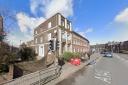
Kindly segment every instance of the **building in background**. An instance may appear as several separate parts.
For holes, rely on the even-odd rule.
[[[100,44],[92,45],[90,46],[91,50],[95,49],[95,52],[110,51],[116,53],[128,53],[128,41],[119,42],[111,41],[113,42],[108,41],[110,42],[104,44]]]
[[[87,39],[76,32],[72,31],[72,52],[77,52],[84,53],[88,53],[90,49],[89,41]]]
[[[101,52],[105,50],[106,48],[106,44],[95,44],[97,45],[92,45],[90,46],[91,50],[97,52],[95,53],[100,52]]]
[[[88,52],[90,47],[89,46],[89,41],[85,38],[72,30],[72,25],[70,21],[59,13],[56,14],[50,18],[48,19],[37,27],[36,29],[35,27],[34,34],[34,40],[30,41],[27,43],[29,47],[30,47],[34,48],[36,52],[38,55],[37,59],[40,59],[46,56],[46,55],[50,57],[48,58],[52,58],[53,55],[52,52],[48,52],[48,45],[49,40],[50,40],[54,38],[58,38],[57,39],[59,42],[59,47],[58,51],[59,55],[62,55],[65,51],[76,52],[81,52],[86,53]]]

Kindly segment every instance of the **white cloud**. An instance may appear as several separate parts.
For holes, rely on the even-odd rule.
[[[42,11],[42,13],[45,7],[50,1],[51,0],[30,0],[30,9],[32,13],[36,15],[38,11]]]
[[[114,18],[115,22],[125,23],[123,24],[128,23],[128,8],[127,8],[125,9],[118,14],[115,18],[115,20]]]
[[[79,28],[75,28],[74,31],[77,32],[79,31]]]
[[[72,0],[52,0],[46,8],[45,13],[46,17],[49,17],[53,15],[58,12],[62,13],[65,17],[67,17],[71,15],[72,17],[73,13],[73,9],[72,6],[73,8]]]
[[[93,29],[92,28],[89,28],[84,32],[87,33],[93,32]]]
[[[16,14],[17,23],[21,32],[20,32],[22,36],[17,36],[11,35],[10,34],[9,39],[13,39],[16,45],[18,45],[19,41],[20,38],[23,42],[29,41],[28,40],[32,39],[33,36],[33,32],[34,28],[35,28],[40,24],[44,22],[45,18],[48,18],[53,15],[59,12],[60,13],[66,17],[74,15],[73,14],[73,0],[30,0],[30,8],[31,12],[37,17],[32,17],[29,15],[23,12],[20,12]],[[39,12],[43,14],[41,15],[45,15],[42,17],[38,17],[37,15]],[[14,34],[16,34],[15,32]]]
[[[37,9],[41,11],[43,13],[44,13],[46,18],[48,18],[55,14],[59,12],[60,13],[64,15],[66,17],[74,15],[73,14],[73,0],[42,0],[44,1],[40,0],[31,0],[30,6],[32,7],[30,7],[33,14],[36,14],[37,13]]]
[[[128,34],[128,27],[127,29],[128,23],[128,8],[126,8],[120,12],[115,16],[113,21],[110,23],[109,22],[108,28],[110,28],[106,30],[108,31],[112,31],[113,32],[111,37],[110,38],[111,40],[118,41],[123,41],[128,40],[128,36],[127,38]]]
[[[31,7],[30,8],[32,13],[35,14],[36,14],[36,8],[38,7],[39,3],[33,0],[31,0],[30,3],[31,3]]]
[[[78,32],[81,36],[85,37],[85,32]]]
[[[18,37],[10,33],[11,34],[8,34],[7,38],[7,42],[11,45],[17,46],[17,48],[19,44],[19,40]]]
[[[80,34],[81,36],[86,37],[85,35],[88,33],[93,32],[93,28],[89,28],[84,31],[79,31],[79,28],[76,28],[75,31],[76,32]]]
[[[8,39],[16,45],[19,45],[21,39],[23,42],[26,42],[32,39],[33,39],[33,34],[34,28],[35,28],[40,24],[45,21],[45,18],[41,17],[38,17],[34,18],[36,17],[31,17],[28,15],[22,12],[20,12],[16,14],[17,23],[19,27],[20,31],[20,36],[16,36],[16,33],[12,33],[15,35],[10,34],[8,38]],[[14,41],[12,41],[13,38]]]
[[[22,12],[21,12],[16,15],[16,16],[20,30],[22,31],[20,32],[27,32],[28,30],[32,30],[40,24],[45,20],[43,17],[36,18],[28,16],[28,15]]]
[[[126,8],[118,14],[116,15],[114,20],[114,24],[116,27],[117,32],[116,35],[115,39],[119,41],[123,41],[128,40],[128,36],[127,38],[128,34],[128,27],[127,29],[128,23],[128,7]]]

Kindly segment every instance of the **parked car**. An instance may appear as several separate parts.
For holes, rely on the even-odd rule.
[[[100,54],[105,54],[105,51],[101,51]]]
[[[104,57],[108,57],[112,58],[113,56],[111,52],[105,52]]]

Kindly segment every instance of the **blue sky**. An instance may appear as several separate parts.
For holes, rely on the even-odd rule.
[[[73,29],[80,34],[90,40],[90,44],[103,43],[105,43],[109,41],[123,41],[128,40],[128,0],[0,0],[0,9],[3,9],[8,10],[9,14],[14,14],[14,16],[16,19],[15,24],[13,24],[9,27],[6,29],[10,30],[10,31],[7,38],[8,38],[8,40],[11,44],[18,45],[20,44],[20,40],[25,41],[25,42],[32,39],[33,37],[33,32],[34,28],[51,16],[56,13],[59,12],[61,13],[71,21],[72,21]],[[8,19],[8,21],[4,23],[10,23]]]

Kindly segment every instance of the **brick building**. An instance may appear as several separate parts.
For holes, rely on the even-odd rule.
[[[36,52],[38,55],[37,59],[41,59],[42,58],[47,54],[49,54],[46,56],[51,56],[53,55],[52,52],[48,52],[48,43],[49,45],[48,41],[54,38],[56,38],[59,42],[59,47],[58,51],[59,55],[64,54],[62,53],[66,51],[75,52],[81,52],[85,53],[89,52],[89,41],[85,38],[79,34],[73,31],[72,29],[72,25],[70,21],[59,13],[56,14],[50,18],[48,19],[37,27],[36,29],[35,27],[34,34],[34,40],[30,41],[27,43],[29,47],[30,47],[34,48]]]
[[[89,45],[89,41],[84,37],[77,33],[73,31],[72,32],[72,52],[78,52],[82,53],[89,52],[90,46]]]

